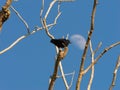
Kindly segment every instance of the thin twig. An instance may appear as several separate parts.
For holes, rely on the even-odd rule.
[[[80,90],[80,84],[83,76],[84,66],[85,61],[88,48],[91,37],[94,30],[94,20],[95,16],[96,8],[98,1],[96,0],[94,0],[93,8],[92,12],[91,21],[90,31],[88,35],[88,37],[86,43],[85,48],[83,53],[81,62],[80,67],[79,73],[76,85],[76,90]]]
[[[30,29],[27,23],[19,13],[13,6],[10,6],[10,7],[16,14],[22,22],[23,22],[27,29],[27,32],[30,33]]]
[[[66,90],[69,90],[69,86],[65,77],[64,71],[63,70],[62,63],[60,61],[59,66],[62,78],[66,88]]]
[[[59,12],[54,21],[52,24],[50,24],[52,27],[57,24],[57,21],[59,17],[61,14],[61,12]],[[51,28],[51,27],[50,26],[50,28]]]
[[[17,44],[24,39],[33,34],[36,33],[36,32],[41,30],[45,28],[42,27],[38,27],[40,28],[35,28],[30,34],[26,34],[20,37],[16,40],[10,45],[6,48],[0,51],[0,55],[6,52],[11,49]],[[47,25],[47,27],[51,27],[51,25]]]
[[[5,49],[1,51],[0,50],[0,55],[4,53],[12,48],[19,42],[23,39],[27,37],[29,35],[24,35],[20,37],[13,43],[8,47]]]
[[[48,9],[46,13],[44,18],[47,19],[49,12],[50,14],[51,9],[54,5],[56,2],[71,2],[75,0],[53,0],[50,4]]]
[[[61,2],[58,2],[58,14],[60,11]]]
[[[119,42],[117,42],[104,49],[104,51],[96,58],[94,63],[96,63],[105,53],[114,47],[120,44],[120,40]]]
[[[92,67],[90,79],[88,85],[87,90],[90,90],[94,76],[94,64]],[[90,39],[90,47],[91,55],[92,59],[91,57],[92,61],[91,63],[95,62],[94,61],[94,54],[95,54],[92,48],[92,43]]]
[[[1,51],[0,50],[0,55],[6,52],[12,48],[21,41],[26,38],[30,35],[36,33],[38,31],[43,29],[44,28],[39,28],[34,30],[29,34],[27,34],[20,37],[16,40],[9,46],[8,47]]]
[[[120,66],[120,56],[119,56],[117,61],[116,64],[113,74],[113,77],[112,82],[110,86],[109,90],[113,90],[113,88],[114,88],[117,76],[117,72]]]
[[[68,76],[75,74],[75,71],[73,71],[73,72],[65,74],[63,75]],[[61,78],[63,76],[57,76],[57,78]]]
[[[68,90],[72,87],[73,82],[75,74],[75,70],[72,75],[72,78],[70,83],[69,88]]]
[[[95,55],[96,53],[102,45],[102,42],[100,42],[97,47],[94,51]]]
[[[114,47],[120,45],[120,41],[118,42],[117,42],[104,49],[98,56],[93,63],[86,68],[83,73],[85,74],[86,73],[90,70],[93,65],[97,63],[100,58],[107,52]]]
[[[42,18],[42,16],[44,9],[44,0],[42,0],[42,5],[40,11],[40,18]]]
[[[14,2],[18,2],[20,0],[13,0]]]
[[[54,5],[56,2],[56,0],[53,0],[50,4],[50,5],[45,15],[44,19],[46,20],[48,15],[51,10],[51,9]]]

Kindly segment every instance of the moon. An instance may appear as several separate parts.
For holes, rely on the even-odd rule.
[[[79,49],[83,50],[85,46],[86,42],[85,38],[81,35],[77,34],[75,34],[71,36],[70,39],[73,45],[77,46]]]

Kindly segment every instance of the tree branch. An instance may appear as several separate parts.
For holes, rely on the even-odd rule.
[[[62,58],[60,56],[60,51],[57,57],[57,59],[55,63],[54,71],[52,76],[51,79],[48,90],[53,90],[54,85],[55,83],[55,79],[56,81],[58,71],[59,63]]]
[[[40,18],[41,20],[42,16],[44,9],[44,0],[42,0],[42,5],[40,11]]]
[[[57,1],[58,0],[53,0],[50,4],[50,5],[45,15],[44,19],[46,20],[49,13],[50,13],[51,9]]]
[[[90,33],[89,31],[88,37],[86,43],[85,48],[83,53],[81,62],[80,67],[79,73],[76,85],[76,90],[80,90],[80,84],[83,76],[84,64],[85,61],[88,48],[91,37],[94,30],[94,20],[96,9],[96,8],[98,1],[96,0],[94,0],[93,8],[92,13],[91,20]]]
[[[53,0],[50,4],[48,9],[46,13],[44,18],[47,19],[49,12],[50,14],[51,9],[54,5],[56,2],[71,2],[75,0]]]
[[[97,47],[94,51],[95,55],[96,53],[102,45],[102,42],[100,42]]]
[[[94,64],[96,64],[101,57],[108,51],[114,47],[120,45],[120,42],[117,42],[113,44],[103,50],[98,56],[92,64],[87,67],[84,71],[84,74],[88,72]]]
[[[52,7],[52,8],[56,1],[51,2],[50,5],[46,13],[44,19],[42,19],[42,16],[40,16],[41,17],[41,21],[44,28],[45,28],[46,33],[51,39],[54,39],[54,36],[53,35],[49,33],[49,31],[48,28],[46,27],[48,25],[46,24],[46,19]],[[62,67],[62,63],[61,62],[59,62],[60,71],[62,75],[62,79],[63,79],[66,89],[68,90],[69,87],[66,80],[65,75],[64,75],[64,72]],[[53,24],[50,25],[55,25],[58,19],[59,16],[60,16],[61,13],[60,11],[60,9],[58,5],[58,14],[55,19]],[[56,47],[56,52],[58,55],[59,51],[58,48]],[[52,80],[53,82],[54,80]],[[41,14],[42,15],[42,14]],[[53,85],[53,84],[52,84]],[[50,86],[50,85],[49,86]]]
[[[12,0],[7,0],[4,6],[2,6],[2,10],[0,10],[0,32],[2,30],[2,26],[5,21],[7,21],[10,16],[10,12],[9,8],[10,4],[11,6]]]
[[[6,52],[11,49],[17,44],[24,39],[28,37],[28,36],[33,34],[40,30],[44,29],[43,28],[39,28],[34,30],[29,34],[27,34],[20,37],[16,40],[9,46],[3,50],[1,52],[0,50],[0,55]]]
[[[36,33],[36,32],[44,29],[43,27],[39,27],[35,28],[32,32],[29,33],[31,34],[26,34],[20,37],[16,40],[10,45],[6,48],[0,51],[0,55],[6,52],[11,49],[17,44],[24,39],[33,34]],[[47,27],[51,27],[51,23],[50,25],[45,26]]]
[[[30,33],[30,31],[29,27],[27,23],[19,13],[12,5],[10,7],[16,14],[22,22],[23,22],[27,29],[27,32]]]
[[[7,0],[5,4],[2,8],[5,9],[9,9],[10,6],[12,2],[12,0]]]
[[[51,33],[50,35],[46,22],[46,19],[43,19],[43,26],[45,29],[47,35],[52,39],[54,39],[54,37]]]
[[[90,90],[94,76],[94,65],[90,68],[92,68],[90,79],[88,85],[87,90]],[[91,57],[92,62],[91,63],[95,62],[94,61],[94,56],[95,54],[92,48],[92,44],[90,39],[90,47],[91,55],[92,59]]]
[[[113,77],[112,82],[110,86],[109,90],[112,90],[114,88],[117,76],[117,72],[120,66],[120,56],[119,56],[117,61],[116,64],[113,74]]]
[[[49,85],[49,89],[47,90],[53,90],[54,84],[57,77],[58,69],[60,61],[65,57],[68,51],[68,47],[65,47],[63,51],[61,50],[59,50],[59,52],[57,56],[57,58],[55,63],[54,72],[51,78],[50,84]],[[67,87],[67,90],[70,88],[68,87]],[[68,83],[66,82],[65,82],[66,84]],[[66,81],[66,80],[65,79],[65,81]]]

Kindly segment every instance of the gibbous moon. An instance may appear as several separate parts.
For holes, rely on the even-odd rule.
[[[70,37],[70,39],[72,43],[73,44],[79,48],[79,49],[83,50],[85,46],[86,42],[85,38],[81,35],[77,34],[73,35]]]

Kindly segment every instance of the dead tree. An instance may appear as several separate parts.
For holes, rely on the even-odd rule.
[[[0,55],[1,55],[11,49],[17,44],[24,39],[33,34],[41,30],[45,30],[47,36],[51,39],[57,39],[49,32],[49,28],[50,29],[56,25],[57,23],[58,18],[60,17],[61,13],[60,9],[61,3],[68,2],[73,2],[73,0],[52,0],[47,10],[45,11],[44,9],[45,5],[44,0],[42,0],[42,5],[40,9],[40,19],[42,26],[40,27],[36,27],[32,30],[30,30],[29,25],[27,23],[20,14],[11,4],[12,4],[12,0],[7,0],[4,6],[2,6],[2,10],[0,12],[0,30],[1,30],[3,25],[5,21],[9,20],[10,14],[10,9],[9,11],[10,7],[12,11],[16,13],[16,14],[26,27],[27,34],[23,35],[17,39],[10,45],[6,48],[0,51]],[[94,29],[95,17],[96,9],[98,2],[98,0],[94,0],[92,12],[91,17],[90,30],[89,30],[87,39],[86,44],[84,49],[83,54],[81,58],[80,66],[79,70],[80,69],[78,74],[78,78],[76,82],[76,90],[80,90],[81,86],[81,83],[83,79],[83,75],[85,75],[90,69],[91,71],[90,78],[88,82],[87,90],[90,90],[91,88],[92,83],[94,76],[95,65],[104,54],[114,47],[120,45],[120,41],[114,43],[103,50],[96,58],[94,57],[97,51],[98,51],[102,44],[100,42],[99,44],[95,50],[93,50],[92,46],[93,44],[91,39],[93,32],[95,28]],[[48,90],[53,90],[54,88],[55,83],[56,79],[62,78],[64,84],[66,88],[66,90],[70,90],[70,89],[72,85],[75,72],[70,73],[66,74],[64,72],[62,65],[62,60],[64,60],[64,57],[67,56],[68,49],[69,49],[68,45],[64,45],[66,44],[62,42],[62,49],[57,45],[55,46],[56,54],[55,62],[54,67],[53,73],[51,77],[50,77]],[[57,2],[57,10],[58,12],[56,17],[54,18],[53,23],[49,22],[51,24],[48,24],[47,19],[53,7]],[[113,77],[112,82],[110,86],[109,90],[112,90],[115,84],[115,83],[117,76],[117,72],[120,66],[120,55],[116,64],[115,69],[113,73]],[[91,57],[91,64],[86,68],[84,68],[85,64],[86,57],[88,50],[88,49],[90,45]],[[68,75],[72,75],[72,77],[70,85],[69,85],[67,80],[65,76],[67,76]],[[60,68],[61,76],[58,76],[58,68]],[[43,16],[43,12],[44,10],[45,14]]]

